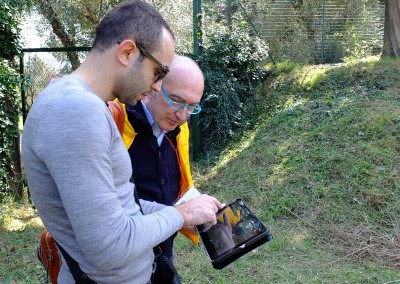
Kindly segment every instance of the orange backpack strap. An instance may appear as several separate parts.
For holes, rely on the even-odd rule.
[[[37,256],[39,260],[43,265],[46,270],[48,280],[50,278],[52,284],[56,284],[61,265],[61,258],[55,242],[53,238],[47,230],[43,229],[40,240],[37,250]]]
[[[122,104],[116,101],[108,101],[107,104],[110,111],[116,124],[119,131],[121,135],[122,135],[124,127],[124,113]]]

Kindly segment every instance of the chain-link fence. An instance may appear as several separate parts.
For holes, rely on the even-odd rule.
[[[32,49],[23,49],[23,51],[20,63],[21,72],[25,78],[24,85],[22,89],[22,103],[23,119],[25,122],[26,115],[39,92],[45,88],[50,81],[64,74],[69,74],[72,70],[71,62],[68,59],[66,48],[34,48]],[[74,52],[80,60],[83,60],[87,55],[89,48],[81,47],[76,48],[71,48],[69,52]]]
[[[383,45],[384,3],[377,0],[256,0],[203,0],[203,8],[204,14],[203,27],[206,31],[215,21],[225,21],[228,25],[235,13],[241,13],[253,27],[255,36],[260,36],[269,46],[271,55],[276,61],[289,60],[304,63],[331,63],[343,61],[347,57],[361,57],[380,53]]]
[[[169,0],[147,0],[153,4],[168,21],[175,33],[177,53],[188,53],[193,52],[193,5],[201,3],[203,37],[206,38],[209,31],[214,28],[214,22],[222,22],[229,26],[235,17],[239,15],[251,25],[254,31],[253,36],[258,36],[264,40],[269,47],[271,57],[276,61],[290,60],[302,63],[324,63],[339,62],[348,57],[360,57],[378,53],[382,50],[383,40],[384,7],[379,0],[227,0],[185,0],[181,1]],[[112,5],[121,1],[85,1],[81,3],[65,0],[58,0],[54,1],[42,0],[36,8],[36,15],[41,15],[40,19],[36,19],[35,24],[43,37],[54,46],[65,47],[64,40],[59,39],[62,34],[68,34],[70,39],[74,39],[75,46],[84,45],[90,45],[94,32],[95,25]],[[87,56],[85,52],[76,52],[75,57],[66,52],[46,52],[40,49],[40,53],[31,51],[22,53],[23,71],[28,80],[27,88],[24,88],[26,99],[27,110],[38,92],[43,89],[52,77],[71,72],[71,58],[78,58],[78,64]],[[64,25],[64,30],[54,32],[54,27],[49,23],[58,21]],[[99,3],[104,6],[92,6]]]

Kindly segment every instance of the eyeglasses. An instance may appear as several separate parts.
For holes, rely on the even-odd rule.
[[[163,64],[158,60],[143,47],[136,43],[136,45],[143,56],[147,57],[148,58],[154,62],[158,66],[162,69],[162,71],[158,73],[155,82],[157,82],[161,80],[167,75],[169,71],[169,67],[168,66]],[[118,45],[119,44],[123,41],[120,40],[117,40]]]
[[[138,44],[136,44],[136,45],[141,53],[146,57],[150,59],[159,66],[162,70],[160,73],[158,73],[155,83],[161,80],[167,75],[169,71],[169,67],[168,66],[163,64],[159,61],[152,55],[148,52],[142,47]]]
[[[198,104],[194,105],[194,106],[183,103],[181,103],[174,101],[170,98],[168,94],[162,86],[161,89],[161,90],[169,106],[173,109],[177,111],[179,111],[185,108],[186,106],[188,114],[197,114],[201,111],[201,107],[200,104]]]

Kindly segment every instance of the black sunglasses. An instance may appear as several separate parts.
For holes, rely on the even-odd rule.
[[[158,66],[162,69],[162,71],[158,73],[155,82],[157,82],[161,80],[167,75],[169,71],[169,67],[168,66],[163,64],[158,60],[150,53],[143,47],[137,43],[136,44],[136,45],[143,56],[144,56],[148,58],[154,62]],[[120,40],[117,40],[118,45],[119,44],[123,41]]]

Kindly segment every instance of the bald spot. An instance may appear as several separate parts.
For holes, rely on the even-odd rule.
[[[163,80],[163,85],[173,87],[173,89],[177,89],[186,88],[193,90],[197,94],[202,95],[204,90],[204,77],[202,72],[196,62],[191,59],[187,57],[181,56],[175,56],[172,63],[170,67],[170,73],[174,75],[171,76],[167,75]]]

